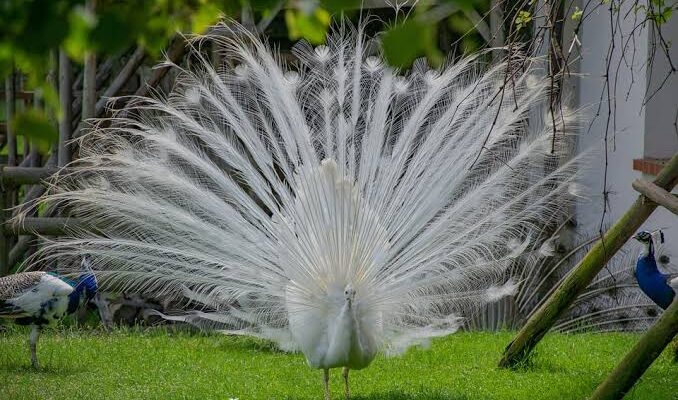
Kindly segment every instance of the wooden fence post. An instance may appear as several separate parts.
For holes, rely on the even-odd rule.
[[[657,207],[656,203],[647,199],[644,195],[640,195],[630,208],[626,212],[592,247],[585,256],[568,275],[557,290],[533,314],[506,348],[499,363],[500,367],[508,368],[513,367],[527,359],[532,350],[559,318],[569,307],[581,291],[585,289],[610,259],[635,232]],[[668,191],[672,190],[678,180],[678,154],[676,154],[662,170],[654,182],[655,185]]]

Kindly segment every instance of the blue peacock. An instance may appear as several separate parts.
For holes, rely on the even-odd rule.
[[[643,251],[639,255],[636,265],[635,276],[642,291],[655,303],[663,309],[667,309],[675,297],[676,289],[678,286],[678,278],[670,279],[669,275],[662,273],[658,268],[655,256],[655,249],[652,234],[646,231],[641,231],[633,237],[644,245]],[[664,239],[663,232],[659,232],[661,243]]]
[[[88,257],[83,257],[81,264],[81,272],[77,279],[73,280],[50,272],[38,271],[18,273],[0,278],[0,318],[13,319],[18,325],[32,325],[29,341],[32,366],[37,369],[39,365],[36,351],[38,338],[42,328],[53,324],[65,316],[74,313],[80,306],[93,299],[97,292],[98,286],[96,278],[92,272],[91,263]]]

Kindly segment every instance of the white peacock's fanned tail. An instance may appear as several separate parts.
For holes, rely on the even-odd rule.
[[[405,75],[384,64],[377,47],[358,28],[338,27],[323,47],[300,43],[293,49],[299,64],[286,67],[266,45],[237,27],[222,25],[225,34],[200,37],[190,45],[190,67],[181,69],[174,89],[167,98],[135,98],[122,113],[101,122],[82,142],[81,158],[55,180],[50,194],[43,199],[82,221],[85,226],[47,244],[37,257],[47,258],[89,254],[100,281],[130,291],[184,297],[207,306],[205,310],[174,319],[217,322],[224,331],[273,339],[284,348],[303,348],[328,329],[327,315],[336,314],[347,283],[352,285],[361,326],[372,347],[394,353],[458,329],[462,318],[483,304],[513,293],[516,283],[507,280],[507,269],[568,212],[570,194],[581,160],[569,157],[575,115],[562,112],[550,117],[544,108],[550,84],[540,77],[537,61],[516,56],[496,65],[485,65],[471,56],[436,70],[418,63]],[[205,40],[217,42],[229,64],[214,68],[197,47]]]

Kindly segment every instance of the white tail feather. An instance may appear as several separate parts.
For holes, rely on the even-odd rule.
[[[580,159],[568,159],[568,137],[576,131],[573,114],[557,115],[558,131],[540,121],[528,121],[528,114],[542,110],[549,83],[534,77],[535,61],[514,58],[487,69],[471,57],[436,71],[419,66],[402,76],[368,53],[362,33],[345,30],[330,37],[327,45],[313,50],[307,43],[294,48],[301,65],[298,71],[287,71],[260,41],[243,33],[203,38],[220,44],[237,67],[219,73],[195,50],[192,69],[180,73],[174,92],[166,99],[133,99],[130,116],[111,118],[85,139],[73,173],[59,178],[45,202],[59,203],[90,227],[49,243],[38,256],[89,254],[101,280],[123,289],[190,298],[214,309],[214,313],[193,314],[184,321],[200,317],[222,323],[222,329],[273,339],[289,349],[292,336],[314,365],[325,365],[310,348],[331,339],[332,318],[341,312],[346,285],[355,289],[354,310],[364,346],[394,352],[455,331],[469,310],[512,293],[516,286],[506,281],[506,271],[516,257],[534,247],[536,238],[566,213]]]

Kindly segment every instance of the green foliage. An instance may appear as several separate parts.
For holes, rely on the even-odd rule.
[[[58,138],[58,132],[45,113],[40,110],[33,108],[29,108],[19,113],[14,117],[14,128],[17,134],[28,138],[38,145],[40,151],[45,152],[49,149],[51,143],[55,142]]]
[[[529,11],[522,10],[517,13],[515,20],[516,29],[519,31],[531,23],[533,17],[530,11]]]
[[[428,24],[416,17],[408,19],[386,31],[382,40],[384,52],[387,62],[391,65],[403,68],[409,67],[415,59],[425,56],[435,65],[439,65],[442,60],[442,56],[436,46],[436,28],[434,24]]]
[[[322,8],[318,7],[309,12],[298,10],[289,9],[285,11],[285,19],[291,39],[295,39],[306,38],[310,43],[317,44],[324,43],[331,20],[330,14]]]
[[[580,21],[582,17],[583,13],[583,9],[582,11],[578,6],[575,6],[575,9],[571,16],[571,19],[574,21]]]
[[[672,6],[667,6],[664,0],[650,0],[649,4],[650,4],[647,8],[647,15],[648,19],[652,20],[656,23],[661,25],[667,23],[670,19],[672,15],[673,10]]]
[[[309,368],[301,354],[287,354],[276,350],[263,341],[242,337],[133,329],[112,332],[66,330],[62,332],[46,331],[38,343],[38,353],[44,369],[37,373],[31,370],[27,342],[28,330],[11,327],[8,333],[0,334],[0,399],[163,399],[318,399],[322,397],[321,371]],[[430,349],[412,349],[401,356],[390,358],[379,356],[367,369],[351,372],[351,394],[357,398],[376,400],[512,400],[519,399],[542,400],[578,400],[587,398],[638,338],[638,334],[550,334],[546,336],[530,367],[519,372],[496,368],[496,360],[513,333],[464,332],[434,341]],[[650,368],[632,392],[633,399],[670,400],[678,391],[675,368],[668,349]],[[331,370],[331,387],[333,398],[343,398],[343,385],[340,370]]]

